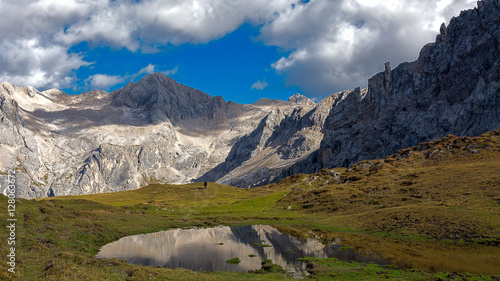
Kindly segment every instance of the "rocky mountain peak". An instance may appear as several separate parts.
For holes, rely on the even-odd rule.
[[[116,106],[123,106],[138,110],[141,114],[146,115],[150,123],[157,124],[168,120],[175,124],[182,120],[193,119],[209,119],[214,117],[214,114],[224,112],[226,101],[220,96],[213,97],[201,91],[178,83],[169,77],[161,73],[146,74],[146,76],[136,83],[129,83],[123,88],[112,93],[113,95],[111,105]]]
[[[297,93],[290,97],[289,97],[287,101],[302,105],[314,105],[314,102],[308,98],[298,93]]]
[[[442,25],[435,41],[423,47],[417,60],[413,62],[403,63],[392,69],[389,63],[385,63],[385,70],[369,79],[367,94],[359,99],[347,98],[338,103],[332,111],[326,123],[327,133],[322,141],[320,158],[324,167],[347,166],[360,160],[384,157],[400,149],[442,137],[451,134],[461,136],[475,136],[495,129],[500,128],[500,44],[500,6],[497,0],[478,1],[478,8],[460,12],[460,16],[452,18],[448,26]]]

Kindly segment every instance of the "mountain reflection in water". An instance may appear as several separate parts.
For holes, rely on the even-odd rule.
[[[99,258],[115,258],[127,261],[134,264],[172,268],[181,267],[201,271],[237,271],[246,272],[251,269],[260,269],[262,260],[270,259],[292,273],[298,274],[304,271],[303,265],[296,259],[307,256],[324,258],[334,257],[344,260],[354,260],[362,262],[374,262],[380,264],[390,264],[385,259],[365,257],[356,253],[351,249],[340,249],[341,245],[333,244],[325,246],[315,239],[299,239],[283,233],[268,225],[254,225],[253,226],[231,227],[223,226],[199,229],[175,229],[148,234],[144,234],[125,237],[115,242],[103,246],[97,256]],[[242,261],[238,264],[230,264],[225,261],[237,257]]]

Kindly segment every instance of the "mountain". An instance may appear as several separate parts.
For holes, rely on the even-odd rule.
[[[382,158],[404,148],[451,134],[462,136],[475,136],[500,127],[500,8],[497,0],[478,1],[478,8],[463,12],[451,20],[449,26],[442,25],[435,43],[425,45],[416,61],[401,64],[392,70],[390,63],[385,63],[385,70],[370,78],[367,89],[357,88],[336,93],[315,104],[307,98],[297,94],[286,101],[263,99],[251,105],[243,105],[212,96],[179,83],[161,73],[149,74],[136,83],[131,82],[121,89],[110,93],[95,90],[72,97],[56,89],[40,92],[31,87],[20,87],[4,82],[0,86],[0,184],[5,193],[9,170],[16,169],[22,171],[16,175],[18,196],[26,198],[109,192],[133,189],[152,183],[183,183],[193,181],[212,181],[242,187],[263,185],[300,172],[316,172],[325,167],[347,166],[364,159]]]
[[[390,63],[385,63],[385,71],[377,74],[371,78],[365,91],[357,90],[335,94],[335,101],[323,129],[325,135],[321,142],[320,149],[304,161],[297,163],[282,173],[281,178],[300,172],[316,172],[325,167],[348,166],[361,160],[382,158],[404,148],[451,134],[461,136],[476,136],[486,132],[500,128],[500,1],[487,0],[478,2],[477,8],[461,12],[460,16],[453,18],[448,26],[442,25],[434,43],[424,46],[417,60],[409,63],[403,63],[392,70]]]
[[[452,239],[485,239],[485,245],[500,245],[499,233],[500,214],[500,176],[498,172],[500,165],[500,130],[495,130],[476,137],[460,137],[449,135],[442,138],[400,150],[382,159],[361,161],[352,165],[348,168],[323,169],[318,173],[308,175],[298,174],[273,184],[268,190],[279,190],[284,187],[292,191],[278,200],[284,210],[288,206],[296,210],[303,210],[311,214],[325,212],[332,216],[348,216],[347,223],[358,221],[353,225],[361,225],[366,230],[376,233],[391,233],[403,236],[408,235],[416,235],[431,236],[437,240]],[[492,217],[499,219],[496,224],[491,222]]]
[[[8,170],[17,169],[22,171],[16,175],[18,196],[26,198],[108,192],[135,189],[150,183],[184,183],[203,178],[212,178],[216,180],[227,174],[227,169],[257,170],[270,163],[262,163],[247,155],[221,170],[217,168],[233,156],[242,157],[241,153],[248,150],[252,155],[265,160],[278,149],[287,155],[284,160],[274,159],[276,166],[287,165],[319,148],[322,135],[310,135],[297,129],[288,133],[286,139],[280,138],[278,148],[264,149],[267,138],[273,135],[273,128],[286,116],[299,120],[314,108],[313,103],[305,105],[291,101],[267,102],[245,105],[224,101],[223,97],[212,97],[205,93],[181,84],[162,74],[156,73],[146,76],[136,83],[129,83],[123,88],[113,92],[93,91],[76,96],[70,96],[58,90],[38,91],[30,86],[21,88],[9,83],[1,83],[0,88],[0,169],[3,191],[7,185]],[[307,140],[302,149],[292,152],[281,146],[294,145],[289,139],[295,134]],[[258,134],[263,141],[253,144],[249,151],[245,146],[245,140],[253,140]],[[324,110],[322,120],[326,119],[328,111]],[[322,123],[315,128],[319,133]],[[241,172],[235,171],[233,175],[238,176]],[[254,184],[242,182],[242,186]],[[242,147],[240,152],[234,147]]]
[[[227,105],[224,99],[219,96],[213,97],[201,91],[178,83],[172,79],[160,73],[148,75],[135,84],[131,82],[121,89],[115,92],[112,98],[111,105],[117,107],[124,107],[132,109],[145,116],[148,122],[154,124],[158,124],[169,120],[174,125],[185,120],[198,119],[206,120],[211,119],[224,120],[226,116],[226,109]]]

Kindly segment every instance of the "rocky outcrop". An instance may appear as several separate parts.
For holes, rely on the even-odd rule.
[[[297,104],[308,105],[313,105],[314,103],[313,101],[308,98],[304,96],[297,93],[296,93],[287,100],[287,101],[292,102]]]
[[[496,0],[478,1],[478,8],[462,12],[460,16],[452,19],[448,27],[443,25],[434,43],[424,46],[417,61],[402,64],[391,70],[389,62],[385,66],[385,71],[374,76],[369,81],[367,94],[360,96],[354,91],[332,110],[325,125],[325,137],[322,141],[318,156],[321,162],[315,171],[322,167],[347,166],[360,160],[384,157],[402,148],[413,146],[420,142],[432,140],[451,134],[462,136],[475,136],[500,127],[500,7]]]
[[[329,110],[321,103],[316,106],[296,106],[291,108],[271,110],[251,133],[238,139],[223,162],[196,180],[203,181],[215,181],[225,184],[243,187],[251,187],[266,184],[275,180],[276,176],[280,175],[282,171],[297,161],[306,157],[319,148],[320,141],[323,137],[321,131]]]

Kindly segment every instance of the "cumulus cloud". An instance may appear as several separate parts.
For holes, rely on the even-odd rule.
[[[276,45],[291,51],[288,55],[282,57],[271,65],[279,73],[286,74],[287,84],[300,87],[311,96],[323,96],[330,93],[359,86],[366,86],[368,78],[383,69],[383,62],[391,60],[393,67],[402,62],[416,59],[420,50],[426,43],[434,41],[435,36],[438,32],[440,24],[450,19],[452,15],[458,15],[459,11],[474,6],[473,1],[465,0],[418,1],[376,0],[341,0],[337,1],[311,1],[306,5],[301,5],[278,15],[276,19],[262,27],[260,39],[270,45]]]
[[[64,46],[41,42],[38,38],[28,39],[21,39],[15,40],[0,40],[0,63],[3,67],[0,70],[0,80],[10,82],[20,86],[24,86],[28,85],[40,88],[65,88],[70,86],[76,79],[72,73],[73,70],[91,64],[83,60],[81,54],[70,54]]]
[[[155,72],[155,65],[151,64],[149,64],[149,65],[141,69],[138,73],[139,75],[142,74],[147,74]]]
[[[415,59],[424,44],[433,40],[439,29],[439,25],[460,11],[475,6],[474,0],[417,0],[413,1],[391,0],[253,0],[181,0],[116,1],[102,0],[20,0],[16,1],[0,1],[0,10],[7,11],[0,19],[0,64],[11,66],[0,70],[0,79],[22,84],[30,84],[39,88],[56,87],[67,87],[75,81],[74,70],[92,64],[82,55],[69,52],[71,47],[84,41],[93,46],[103,45],[143,52],[161,51],[163,46],[178,45],[186,43],[202,44],[224,36],[245,23],[249,23],[260,29],[259,40],[287,51],[287,55],[276,60],[271,66],[279,73],[286,75],[286,85],[299,86],[308,96],[320,96],[348,88],[366,85],[366,80],[375,73],[383,70],[383,63],[390,60],[394,67],[401,62]],[[96,76],[89,80],[90,84],[106,87],[120,80],[118,76]],[[152,64],[140,70],[141,74],[157,71]],[[177,68],[162,72],[175,75]]]
[[[190,0],[181,1],[177,0],[153,0],[136,2],[126,1],[120,2],[88,1],[87,9],[92,11],[87,18],[80,18],[67,28],[59,30],[55,35],[55,39],[70,45],[83,41],[98,42],[104,42],[119,47],[124,47],[132,51],[142,48],[148,49],[153,45],[170,43],[176,45],[187,43],[204,43],[223,36],[237,28],[245,22],[250,22],[258,24],[271,20],[277,13],[289,8],[296,0],[256,0],[252,1],[238,0],[210,0],[206,1]]]
[[[78,80],[73,71],[79,68],[91,65],[91,62],[86,61],[82,54],[71,53],[68,46],[52,39],[52,35],[56,32],[73,23],[75,19],[83,17],[88,13],[87,4],[76,0],[69,0],[62,3],[58,1],[40,1],[21,0],[19,1],[0,1],[0,10],[4,12],[0,20],[0,64],[4,67],[0,68],[0,80],[14,83],[21,86],[30,85],[43,90],[49,88],[69,88]]]
[[[185,43],[204,43],[223,36],[247,22],[258,24],[270,21],[280,12],[299,0],[257,0],[253,1],[239,0],[209,0],[205,1],[191,0],[112,1],[106,0],[69,0],[65,1],[47,0],[19,0],[17,1],[0,1],[0,10],[5,11],[0,19],[0,45],[3,51],[0,55],[0,62],[13,66],[9,69],[0,71],[0,78],[22,84],[30,84],[40,88],[55,87],[68,87],[74,80],[74,70],[89,64],[82,55],[69,53],[71,47],[82,42],[87,42],[92,47],[101,45],[127,49],[134,52],[140,50],[144,53],[161,50],[161,46],[170,44],[177,45]],[[42,50],[51,53],[57,50],[59,57],[52,63],[45,60],[39,55]],[[164,71],[173,75],[178,69]],[[23,44],[35,40],[37,44]],[[145,73],[151,69],[144,69]],[[55,62],[61,65],[56,67]]]
[[[258,81],[254,83],[251,87],[251,89],[261,90],[265,89],[268,85],[268,83],[264,81]]]
[[[177,73],[178,71],[178,66],[177,66],[172,69],[163,71],[164,74],[168,76],[169,75],[173,75]]]
[[[125,78],[121,76],[117,75],[95,74],[86,79],[86,82],[89,83],[92,89],[108,90],[109,88],[118,84],[124,82]]]

